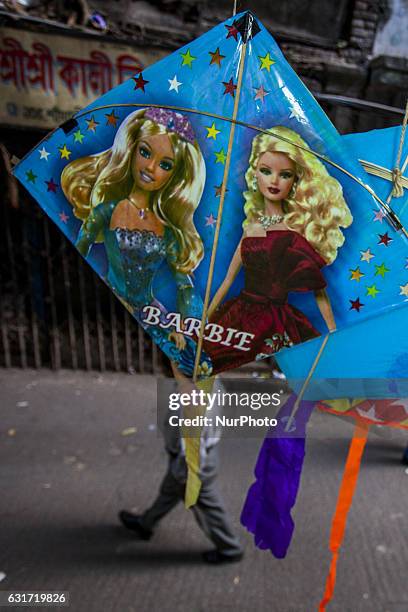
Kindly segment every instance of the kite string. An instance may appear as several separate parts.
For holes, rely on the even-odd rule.
[[[408,98],[407,98],[401,132],[398,151],[395,166],[392,171],[392,175],[393,187],[391,192],[387,199],[387,203],[389,203],[392,197],[401,198],[404,192],[403,187],[401,183],[402,177],[402,172],[400,168],[400,165],[403,147],[405,139],[406,131],[408,120]]]
[[[234,0],[233,7],[233,11],[232,16],[235,16],[237,11],[237,0]]]
[[[111,104],[98,106],[82,111],[77,114],[73,115],[71,119],[76,120],[96,111],[114,108],[141,108],[145,107],[158,108],[163,108],[205,116],[225,121],[244,127],[251,129],[260,133],[271,134],[279,140],[286,142],[299,149],[312,154],[326,163],[334,167],[349,177],[367,191],[380,205],[385,211],[389,222],[397,231],[401,231],[408,239],[408,232],[394,211],[390,208],[389,203],[382,200],[379,197],[371,187],[349,171],[323,154],[317,152],[307,146],[303,146],[284,137],[268,130],[239,120],[208,112],[195,109],[172,105],[164,104],[128,103]],[[56,132],[60,129],[63,129],[64,124],[55,128],[43,138],[37,146],[46,141]],[[373,170],[372,174],[376,174]],[[408,162],[408,156],[406,161]]]

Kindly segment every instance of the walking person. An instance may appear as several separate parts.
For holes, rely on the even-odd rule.
[[[243,554],[243,549],[238,538],[234,532],[216,487],[216,483],[218,472],[218,445],[221,434],[220,430],[205,425],[201,434],[200,463],[200,476],[202,483],[197,503],[191,509],[198,524],[205,534],[214,544],[215,548],[203,553],[203,558],[207,563],[216,564],[241,561]],[[141,540],[150,540],[159,521],[171,511],[178,503],[184,499],[187,476],[187,469],[184,442],[181,436],[180,429],[169,424],[170,410],[165,417],[164,430],[165,447],[168,455],[168,467],[160,487],[159,492],[153,504],[140,515],[125,510],[119,511],[119,519],[126,528],[136,533]]]

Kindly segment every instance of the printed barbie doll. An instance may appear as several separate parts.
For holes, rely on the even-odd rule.
[[[214,373],[266,357],[281,349],[317,336],[318,332],[302,312],[288,303],[288,293],[314,291],[318,307],[329,330],[335,329],[335,322],[326,289],[326,282],[321,269],[335,260],[338,248],[345,242],[341,229],[351,225],[352,216],[343,197],[341,184],[329,175],[323,164],[311,153],[307,152],[308,146],[298,134],[288,128],[279,126],[271,129],[269,134],[262,134],[254,138],[246,178],[248,189],[244,194],[246,219],[243,224],[243,234],[234,254],[224,280],[212,299],[208,313],[209,320],[220,325],[220,329],[236,329],[246,334],[246,346],[239,349],[232,347],[228,337],[220,337],[216,343],[205,341],[203,345],[212,360]],[[240,295],[219,306],[229,290],[241,267],[244,267],[245,285]]]
[[[205,179],[205,164],[188,117],[173,111],[155,107],[134,111],[120,125],[111,148],[96,154],[74,160],[65,167],[61,177],[61,184],[65,195],[74,208],[74,214],[84,221],[75,245],[86,258],[95,242],[104,242],[108,263],[107,281],[119,298],[152,336],[155,341],[174,362],[179,363],[187,343],[193,344],[192,340],[184,337],[180,331],[143,325],[143,307],[154,304],[164,315],[167,311],[156,299],[153,293],[153,281],[160,266],[166,260],[177,284],[177,308],[183,317],[189,316],[201,318],[202,300],[196,292],[190,275],[203,258],[203,244],[194,224],[193,216],[202,195]]]

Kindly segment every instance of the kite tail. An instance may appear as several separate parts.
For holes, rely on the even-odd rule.
[[[258,458],[255,470],[256,480],[249,489],[241,516],[241,522],[255,537],[255,545],[262,549],[269,549],[276,558],[284,558],[288,549],[294,530],[294,522],[291,515],[291,510],[295,503],[299,486],[305,451],[305,436],[306,426],[314,406],[314,401],[300,401],[296,415],[287,432],[285,429],[297,398],[296,394],[292,394],[277,415],[278,425],[270,430],[262,445]]]
[[[335,512],[332,520],[332,524],[329,547],[332,554],[331,562],[326,581],[325,593],[319,605],[319,612],[325,612],[327,604],[332,600],[336,581],[337,564],[340,548],[342,544],[349,510],[351,506],[354,493],[357,483],[363,453],[366,443],[370,424],[357,420],[352,440],[350,444],[348,455],[338,496]]]
[[[185,456],[187,467],[187,477],[185,493],[185,507],[188,508],[195,505],[199,496],[201,487],[201,481],[199,473],[200,471],[200,438],[198,433],[197,437],[184,437],[185,447]]]
[[[182,434],[185,446],[185,456],[187,467],[187,477],[185,493],[185,507],[188,508],[195,505],[199,496],[201,487],[200,470],[200,462],[201,438],[200,438],[202,427],[182,427]],[[206,411],[206,406],[189,406],[184,408],[184,415],[191,419],[195,416],[204,416]],[[211,392],[215,381],[215,377],[211,377],[197,382],[196,384],[199,390],[203,390],[207,393]]]

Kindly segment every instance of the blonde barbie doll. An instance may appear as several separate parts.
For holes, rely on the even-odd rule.
[[[214,373],[274,354],[283,347],[299,343],[319,335],[317,331],[303,313],[288,303],[288,293],[313,291],[320,311],[329,330],[335,329],[335,323],[329,299],[325,290],[326,282],[320,269],[334,261],[344,238],[341,228],[351,225],[352,216],[343,197],[340,183],[329,175],[323,164],[311,153],[296,146],[308,147],[301,137],[290,129],[278,126],[254,138],[246,178],[248,189],[244,194],[246,219],[243,224],[243,235],[237,247],[224,280],[214,296],[209,308],[208,318],[224,329],[234,328],[246,334],[246,346],[240,350],[234,349],[225,337],[216,343],[205,342],[203,346],[212,359]],[[241,267],[245,268],[245,286],[238,297],[231,299],[217,309],[229,290]]]
[[[195,291],[190,275],[203,258],[203,244],[194,224],[193,215],[200,201],[205,181],[205,164],[191,125],[187,117],[179,113],[159,108],[150,108],[132,112],[120,125],[111,148],[100,153],[77,159],[66,166],[62,174],[61,183],[65,195],[74,208],[74,214],[83,221],[76,243],[77,248],[87,258],[95,242],[104,242],[108,265],[106,280],[118,296],[143,325],[143,306],[155,304],[163,314],[165,309],[153,296],[153,281],[159,268],[165,260],[173,274],[177,288],[177,307],[183,316],[201,317],[202,301]],[[181,333],[158,327],[144,326],[158,344],[174,362],[179,363],[181,351],[186,347],[186,339]]]

